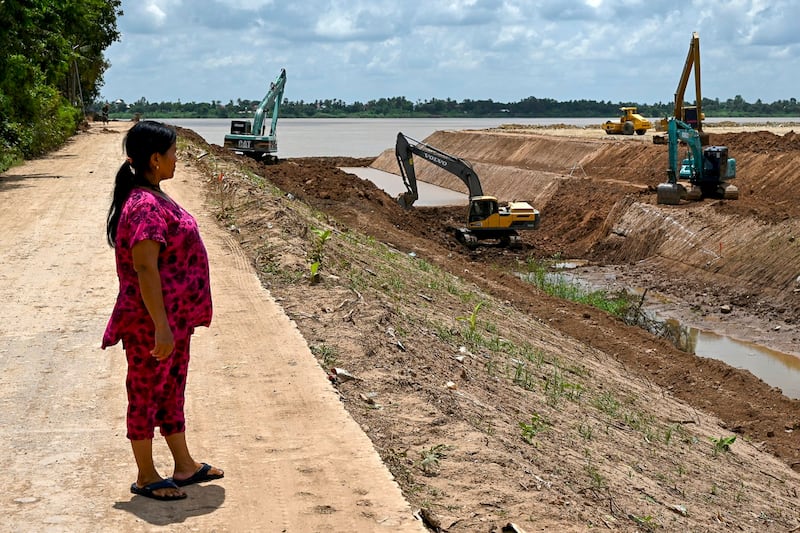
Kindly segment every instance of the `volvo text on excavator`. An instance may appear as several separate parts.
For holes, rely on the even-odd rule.
[[[407,192],[400,194],[397,200],[405,208],[410,208],[419,197],[413,155],[416,155],[456,176],[467,186],[469,195],[468,217],[466,226],[454,228],[455,238],[467,245],[473,245],[482,240],[494,239],[504,246],[520,244],[519,230],[532,230],[538,228],[540,221],[540,213],[527,202],[510,202],[506,205],[500,205],[497,198],[484,195],[480,181],[469,162],[452,155],[448,154],[425,143],[410,138],[398,132],[395,153]]]
[[[705,197],[732,199],[738,199],[738,188],[728,182],[736,177],[736,160],[728,157],[727,146],[702,146],[699,132],[690,125],[671,117],[668,122],[668,152],[669,166],[667,170],[667,182],[659,184],[657,188],[657,204],[677,205],[682,199],[691,200],[699,200]],[[686,157],[682,159],[679,166],[679,145],[685,145],[687,149]],[[691,186],[688,191],[678,180],[687,180]]]
[[[252,123],[248,120],[232,120],[230,134],[226,134],[224,138],[224,147],[238,153],[246,155],[255,159],[267,162],[277,162],[277,143],[276,130],[279,108],[282,101],[286,79],[286,72],[283,68],[275,81],[271,83],[269,90],[256,109]],[[266,130],[265,114],[269,108],[273,109],[269,132],[265,134]]]

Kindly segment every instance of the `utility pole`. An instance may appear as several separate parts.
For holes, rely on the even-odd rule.
[[[84,102],[82,94],[82,86],[78,68],[77,59],[78,55],[74,53],[73,58],[73,64],[75,71],[75,81],[77,88],[78,97],[81,110],[84,121],[86,121],[86,115]],[[72,47],[73,52],[79,49],[82,45],[76,45]]]

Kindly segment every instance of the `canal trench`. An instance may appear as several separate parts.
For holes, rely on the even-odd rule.
[[[679,349],[697,356],[719,360],[735,368],[747,370],[771,386],[780,388],[788,398],[800,399],[800,356],[784,352],[746,340],[739,339],[699,327],[695,324],[669,317],[668,305],[653,295],[646,299],[641,311],[648,314],[658,330],[670,332],[667,336]],[[570,282],[595,290],[605,290],[609,288],[597,280],[603,277],[602,273],[592,272],[592,267],[579,260],[570,262],[562,260],[554,268],[554,275],[563,276]],[[467,206],[469,198],[466,194],[419,181],[420,198],[414,205],[429,207],[462,205]],[[341,169],[371,182],[394,198],[406,191],[402,178],[398,175],[367,167],[346,167]],[[641,295],[645,290],[637,287],[624,287],[628,292]]]

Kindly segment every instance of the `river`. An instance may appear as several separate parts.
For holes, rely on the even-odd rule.
[[[397,133],[401,131],[407,136],[421,140],[438,130],[486,129],[509,123],[543,125],[563,123],[577,125],[599,123],[601,119],[493,119],[489,118],[467,119],[437,118],[403,119],[337,119],[295,119],[287,118],[278,121],[276,132],[278,140],[278,156],[282,158],[324,156],[375,157],[385,150],[394,146]],[[200,135],[211,144],[223,145],[224,136],[230,131],[231,119],[165,119],[164,122],[191,129]]]
[[[385,150],[394,147],[398,131],[414,139],[422,140],[436,131],[445,130],[487,129],[510,123],[528,125],[542,125],[563,124],[579,126],[598,125],[606,120],[601,118],[509,118],[452,118],[366,119],[358,118],[306,119],[280,118],[277,124],[278,154],[280,158],[327,156],[376,157]],[[168,123],[191,129],[211,144],[222,145],[226,134],[230,131],[231,119],[163,119]],[[750,118],[729,119],[721,118],[706,119],[706,124],[730,120],[745,123],[753,123],[784,120],[780,118]]]
[[[492,118],[470,119],[439,118],[435,119],[280,119],[277,126],[278,154],[280,158],[326,156],[376,157],[385,150],[393,149],[398,131],[414,139],[422,140],[436,131],[447,130],[487,129],[510,123],[533,125],[564,124],[582,126],[602,123],[604,119],[594,118],[568,119],[563,118],[547,119]],[[691,324],[682,324],[691,330],[693,342],[692,351],[699,356],[719,359],[735,367],[747,369],[771,385],[779,387],[791,398],[800,398],[800,359],[796,356],[775,351],[765,347],[704,331],[693,329]],[[222,145],[225,134],[229,132],[230,119],[168,119],[164,122],[191,129],[212,144]],[[467,195],[423,183],[418,185],[426,191],[415,205],[465,205],[468,201]],[[385,190],[393,197],[405,190],[399,176],[367,168],[350,168],[346,170],[369,180]],[[730,121],[745,123],[778,122],[781,118],[764,118],[706,119],[707,123]]]

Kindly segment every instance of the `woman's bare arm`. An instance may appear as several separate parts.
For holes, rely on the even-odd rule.
[[[143,240],[134,245],[132,251],[133,267],[137,273],[143,301],[153,321],[155,328],[155,345],[150,353],[160,361],[171,355],[174,350],[174,337],[169,324],[164,302],[160,276],[158,268],[158,256],[161,244],[152,240]]]

